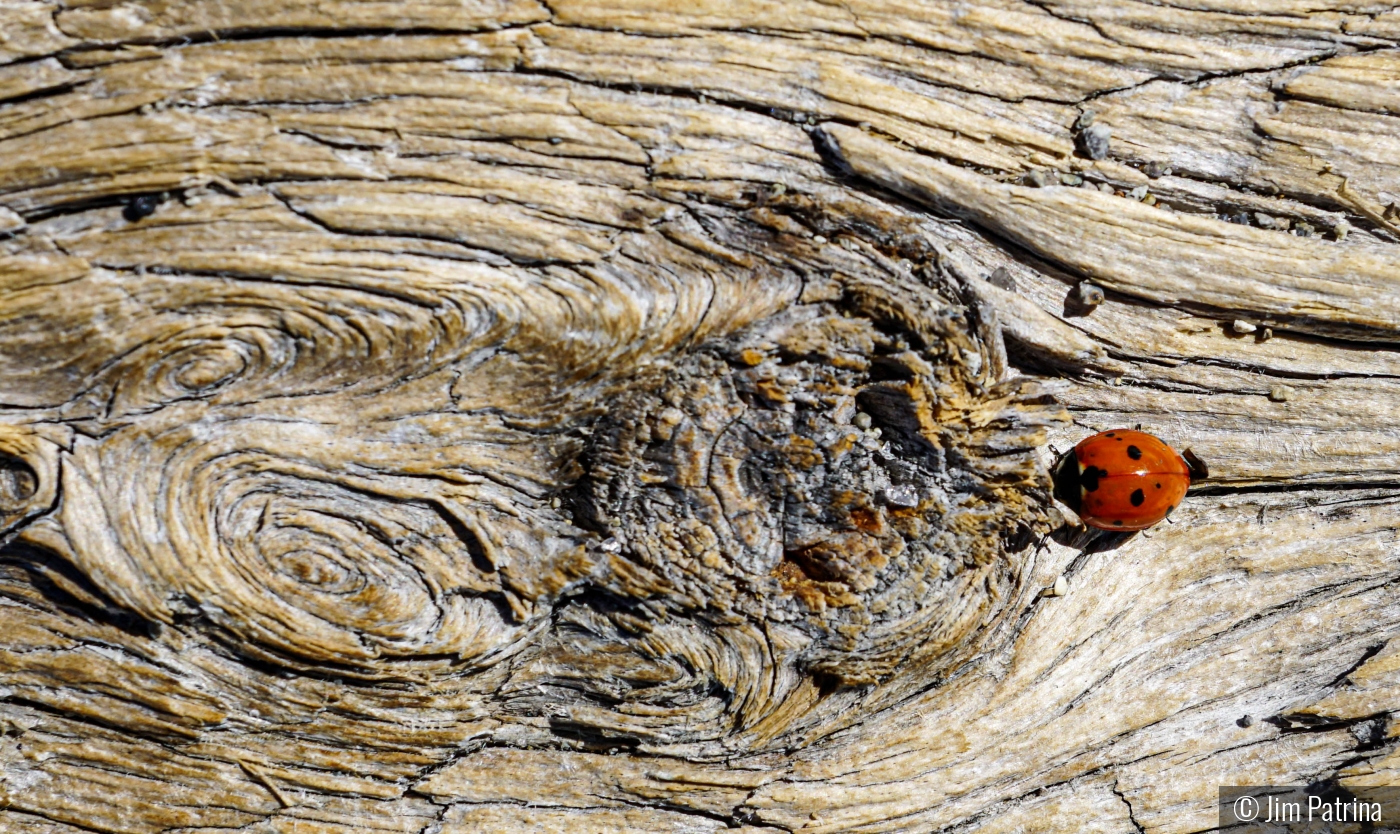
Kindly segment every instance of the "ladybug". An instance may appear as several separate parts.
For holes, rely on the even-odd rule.
[[[1055,497],[1075,511],[1086,525],[1108,531],[1133,531],[1146,529],[1163,520],[1179,505],[1192,481],[1208,477],[1206,466],[1188,449],[1183,456],[1152,434],[1130,429],[1111,429],[1084,439],[1060,459],[1054,470]]]

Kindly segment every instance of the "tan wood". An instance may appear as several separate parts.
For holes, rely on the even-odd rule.
[[[1240,3],[613,0],[234,3],[0,0],[0,830],[23,832],[313,831],[1194,832],[1212,827],[1219,784],[1400,785],[1400,601],[1400,12],[1383,7]],[[1046,474],[1055,454],[1092,431],[1138,424],[1211,464],[1170,523],[1106,549],[1067,546]],[[1107,154],[1091,160],[1085,132],[1108,129]],[[1076,303],[1081,281],[1105,290],[1101,305]]]

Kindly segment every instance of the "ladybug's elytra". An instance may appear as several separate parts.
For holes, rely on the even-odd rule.
[[[1207,477],[1206,467],[1187,449],[1184,457],[1155,436],[1133,429],[1112,429],[1092,436],[1080,442],[1057,463],[1054,474],[1055,497],[1074,510],[1087,525],[1109,531],[1134,531],[1148,528],[1166,518],[1180,503],[1193,479]]]

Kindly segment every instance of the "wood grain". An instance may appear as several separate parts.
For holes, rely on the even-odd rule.
[[[317,831],[1190,832],[1212,828],[1219,784],[1400,784],[1396,721],[1400,498],[1400,233],[1399,12],[1307,3],[727,2],[655,0],[257,3],[0,0],[0,829],[27,832]],[[1070,548],[1048,491],[1048,464],[1088,431],[1138,424],[1209,461],[1212,474],[1163,527],[1121,542]],[[1107,291],[1101,305],[1076,303],[1082,281]],[[1107,132],[1106,153],[1085,153],[1089,128]]]

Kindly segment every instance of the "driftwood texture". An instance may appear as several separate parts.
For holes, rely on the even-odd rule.
[[[1217,784],[1400,783],[1400,539],[1400,216],[1400,9],[1368,3],[805,0],[405,0],[401,2],[0,0],[0,829],[19,832],[710,832],[1195,832],[1213,827]],[[1103,549],[1065,546],[1045,474],[1053,453],[1093,430],[1136,424],[1208,459],[1213,473],[1163,527]],[[1097,308],[1075,302],[1085,278],[1108,294]]]

